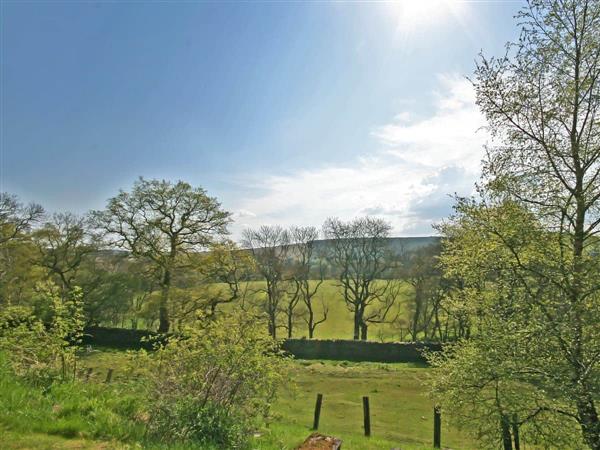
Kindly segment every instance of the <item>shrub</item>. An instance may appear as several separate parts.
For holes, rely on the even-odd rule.
[[[138,366],[147,368],[148,390],[149,435],[168,442],[186,441],[201,442],[224,448],[239,448],[244,446],[251,431],[269,419],[271,404],[275,398],[277,387],[285,377],[285,363],[277,345],[257,322],[240,316],[213,320],[199,320],[196,326],[183,330],[183,337],[169,337],[166,343],[158,344],[155,354],[150,355],[141,350],[139,358],[143,359]]]
[[[26,378],[30,381],[47,385],[58,379],[65,381],[74,376],[76,368],[76,354],[77,346],[80,342],[84,323],[80,289],[75,289],[64,299],[59,296],[52,284],[48,283],[38,286],[41,306],[47,311],[46,321],[35,315],[33,309],[24,307],[8,307],[0,310],[0,352],[4,352],[8,357],[12,368],[16,375]]]

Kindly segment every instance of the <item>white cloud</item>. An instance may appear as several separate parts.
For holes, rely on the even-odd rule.
[[[380,149],[341,166],[318,167],[310,170],[301,169],[294,173],[280,176],[270,176],[247,184],[250,194],[239,199],[235,209],[244,222],[234,225],[234,234],[239,234],[242,228],[264,224],[299,225],[320,225],[329,215],[347,219],[367,214],[383,217],[391,222],[396,235],[432,234],[431,224],[447,215],[452,202],[449,193],[469,194],[478,175],[486,134],[481,128],[485,122],[476,107],[473,90],[468,81],[455,75],[439,75],[439,90],[432,93],[434,112],[428,117],[417,119],[408,111],[400,111],[391,123],[376,127],[371,134],[380,144]]]

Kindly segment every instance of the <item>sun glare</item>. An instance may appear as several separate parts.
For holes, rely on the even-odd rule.
[[[446,22],[452,18],[456,18],[461,19],[465,12],[465,2],[456,0],[400,0],[386,3],[387,13],[394,22],[397,35],[404,40],[410,39],[413,35],[417,34],[421,31]]]

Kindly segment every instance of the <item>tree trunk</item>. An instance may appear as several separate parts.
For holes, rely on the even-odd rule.
[[[273,339],[276,339],[276,319],[275,314],[273,311],[269,311],[269,322],[268,326],[269,330],[269,333]]]
[[[357,341],[360,337],[360,332],[361,314],[360,314],[358,309],[357,308],[354,312],[354,328],[353,339]]]
[[[580,399],[577,403],[577,407],[582,433],[587,445],[594,450],[600,450],[600,424],[598,414],[592,398],[588,398],[586,399]]]
[[[367,339],[368,329],[368,325],[365,323],[361,323],[360,329],[361,333],[361,335],[360,339],[366,341]]]
[[[510,428],[510,423],[509,419],[507,415],[503,414],[501,418],[501,429],[503,445],[503,450],[512,450],[512,438]]]
[[[161,284],[161,295],[159,309],[159,324],[158,333],[167,333],[170,328],[170,323],[168,310],[169,296],[171,278],[169,269],[164,269],[163,278]]]

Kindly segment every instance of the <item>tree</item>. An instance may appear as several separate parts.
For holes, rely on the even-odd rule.
[[[277,318],[279,314],[281,301],[285,294],[285,269],[289,252],[290,244],[289,232],[280,226],[263,226],[254,230],[248,229],[243,231],[243,246],[251,250],[258,271],[265,281],[265,288],[257,290],[265,294],[265,300],[262,307],[267,315],[269,334],[275,339],[277,335]]]
[[[425,340],[431,338],[437,331],[439,336],[441,329],[440,315],[441,285],[440,273],[437,263],[437,257],[440,251],[439,245],[432,244],[407,254],[405,278],[413,287],[414,293],[413,302],[409,305],[411,315],[408,330],[412,340],[418,340],[418,336],[422,333]]]
[[[28,304],[37,281],[41,281],[42,275],[38,269],[32,266],[31,262],[35,257],[35,249],[31,242],[30,235],[31,227],[42,219],[44,212],[42,207],[36,204],[24,205],[18,201],[17,197],[6,193],[0,193],[0,304],[7,306],[14,304]]]
[[[83,315],[80,290],[76,288],[71,291],[68,298],[61,297],[50,281],[38,285],[39,302],[47,314],[43,317],[34,313],[33,308],[20,306],[10,306],[0,310],[0,352],[7,356],[15,373],[26,378],[35,383],[49,384],[58,379],[62,381],[72,381],[75,377],[77,366],[77,351],[83,335]]]
[[[446,262],[446,270],[459,272],[492,303],[485,308],[467,290],[464,298],[472,308],[490,322],[489,329],[500,329],[485,310],[507,308],[506,314],[495,316],[505,330],[512,330],[518,338],[506,347],[500,332],[487,341],[489,351],[510,350],[502,353],[513,366],[510,379],[523,384],[524,391],[536,389],[541,398],[531,402],[529,416],[558,416],[576,421],[580,427],[582,439],[590,448],[600,449],[600,424],[597,411],[600,350],[600,268],[598,241],[600,219],[600,2],[588,0],[538,0],[529,2],[518,16],[523,27],[520,41],[509,46],[507,54],[499,59],[481,57],[474,79],[478,105],[487,118],[492,137],[484,165],[480,204],[458,203],[458,215],[451,223],[448,234],[462,239],[447,240],[447,255],[468,255],[464,248],[477,254],[479,267],[451,258]],[[464,233],[459,230],[464,226],[486,236],[488,244],[476,239],[474,232]],[[473,339],[484,339],[488,330],[479,323]],[[509,308],[503,305],[509,301],[514,302]]]
[[[214,198],[207,195],[205,190],[181,181],[174,183],[163,180],[147,180],[139,177],[130,192],[121,191],[116,197],[110,199],[105,210],[93,212],[96,224],[105,233],[105,237],[111,245],[130,251],[133,256],[147,260],[160,272],[160,280],[161,294],[159,310],[159,324],[158,331],[164,333],[169,331],[170,323],[168,311],[173,270],[184,263],[185,256],[207,248],[210,244],[227,233],[227,226],[230,222],[230,214],[222,209],[220,203]]]
[[[338,283],[347,307],[354,316],[353,338],[367,340],[369,323],[381,323],[385,320],[399,294],[400,286],[397,280],[384,279],[393,267],[388,238],[391,227],[388,223],[381,219],[365,217],[355,219],[349,222],[343,222],[336,218],[327,219],[323,227],[324,234],[330,241],[329,259],[338,272]]]
[[[314,298],[323,282],[324,281],[322,259],[319,257],[318,266],[318,279],[311,283],[312,273],[317,257],[315,250],[315,243],[319,236],[319,231],[314,227],[295,227],[291,229],[292,253],[293,258],[292,267],[292,281],[294,288],[293,299],[296,301],[300,300],[306,308],[306,314],[304,318],[307,326],[309,340],[313,338],[316,327],[327,320],[328,310],[326,305],[322,302],[322,316],[317,319],[314,302]],[[292,330],[293,308],[288,308],[288,337],[292,338]]]
[[[556,339],[556,322],[548,323],[545,314],[553,303],[558,304],[561,300],[544,280],[529,274],[526,287],[522,284],[524,275],[518,264],[523,263],[540,268],[548,265],[547,259],[554,237],[533,214],[514,202],[508,201],[495,205],[483,204],[463,198],[456,206],[457,214],[440,228],[444,231],[444,251],[441,257],[444,272],[451,277],[461,277],[463,283],[453,300],[461,300],[456,307],[468,316],[474,330],[473,335],[445,348],[444,353],[433,357],[431,361],[435,367],[434,388],[437,399],[454,419],[478,436],[488,439],[487,444],[502,440],[511,441],[511,431],[505,424],[508,417],[521,427],[521,436],[534,444],[578,447],[578,438],[574,435],[576,415],[573,399],[566,395],[570,380],[559,381],[564,371]],[[591,308],[588,320],[597,313],[598,307],[595,312]],[[554,245],[555,255],[559,254],[559,247]],[[561,333],[568,332],[562,324]],[[514,259],[517,253],[520,262]]]
[[[16,238],[23,233],[30,230],[31,226],[43,217],[44,211],[42,207],[34,203],[28,205],[24,205],[18,201],[16,196],[5,193],[0,193],[0,245]]]
[[[33,240],[40,255],[35,264],[44,268],[50,277],[55,277],[65,296],[73,287],[73,281],[76,277],[79,269],[86,257],[97,250],[96,242],[89,232],[86,219],[70,213],[57,213],[40,228],[33,233]]]
[[[244,302],[248,293],[248,283],[254,268],[254,262],[251,255],[247,251],[240,249],[233,241],[224,241],[211,246],[210,251],[200,262],[199,270],[203,277],[206,288],[206,300],[203,308],[207,317],[215,319],[219,305],[229,304],[240,301],[240,308],[245,309]]]

